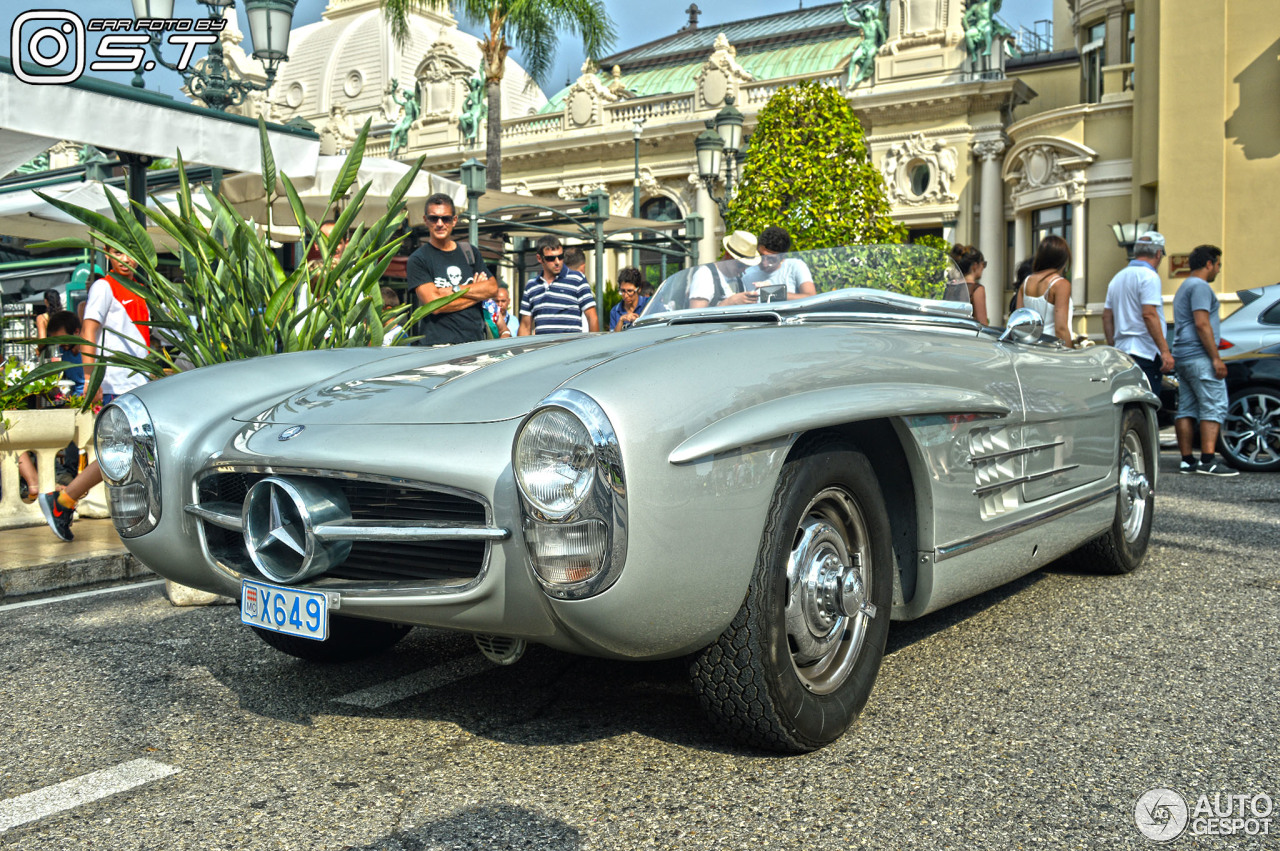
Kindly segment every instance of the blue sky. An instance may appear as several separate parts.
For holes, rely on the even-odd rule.
[[[689,0],[605,0],[618,32],[615,49],[639,45],[673,33],[686,23]],[[37,0],[33,2],[6,2],[0,12],[0,31],[12,35],[14,20],[25,11],[66,8],[84,19],[132,16],[130,0]],[[701,0],[701,26],[708,28],[729,21],[766,15],[798,5],[800,0],[780,3],[776,0]],[[580,47],[567,37],[560,44],[551,72],[543,83],[548,93],[558,91],[566,79],[577,78],[584,56]],[[1001,16],[1015,30],[1021,25],[1031,27],[1035,20],[1051,17],[1052,0],[1005,0]],[[295,14],[295,26],[319,20],[328,0],[299,0]],[[159,69],[146,75],[147,87],[176,95],[180,84],[176,75]],[[176,0],[175,17],[205,18],[206,8],[193,0]],[[98,74],[119,83],[127,83],[133,78],[130,72]],[[33,21],[22,29],[28,35],[40,26]],[[97,42],[90,33],[88,54],[91,58]],[[0,52],[12,56],[12,37]],[[165,56],[171,62],[176,59],[177,49],[170,49]],[[479,31],[467,21],[462,21],[463,29]],[[247,32],[247,25],[241,8],[241,28]],[[70,68],[71,59],[59,66]],[[820,5],[816,0],[810,0],[809,5]]]

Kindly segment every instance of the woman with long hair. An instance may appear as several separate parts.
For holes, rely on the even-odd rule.
[[[44,338],[49,336],[48,325],[50,318],[55,314],[64,311],[61,295],[57,289],[47,289],[43,296],[45,311],[35,317],[36,333],[36,338]],[[38,347],[42,355],[47,354],[47,347],[42,345]]]
[[[1033,270],[1020,289],[1017,298],[1017,306],[1035,309],[1043,318],[1046,332],[1051,332],[1068,347],[1074,346],[1070,325],[1074,307],[1071,292],[1071,283],[1064,275],[1071,262],[1071,252],[1065,240],[1057,235],[1050,235],[1042,239],[1033,261]]]
[[[987,264],[982,253],[974,246],[957,244],[952,248],[951,255],[965,279],[974,316],[982,325],[989,325],[984,285],[980,281]]]

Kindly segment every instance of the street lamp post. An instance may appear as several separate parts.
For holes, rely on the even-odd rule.
[[[632,217],[640,218],[640,143],[645,122],[644,117],[638,117],[634,119],[632,131],[634,142],[634,164]],[[638,247],[633,246],[632,251],[631,265],[636,268],[640,267],[639,251]],[[633,239],[638,235],[633,234]]]
[[[468,223],[469,241],[479,251],[479,245],[478,222],[479,224],[478,199],[486,193],[486,166],[474,157],[462,163],[460,167],[462,181],[466,189],[468,204]]]
[[[273,86],[280,63],[288,59],[287,51],[294,10],[298,0],[244,0],[254,52],[252,56],[263,64],[267,76],[264,84],[234,76],[231,68],[226,65],[220,37],[214,32],[203,67],[195,67],[189,63],[184,67],[167,62],[160,53],[160,36],[153,33],[150,43],[152,53],[158,63],[179,74],[192,95],[201,100],[211,109],[225,111],[242,103],[249,92],[266,91]],[[131,0],[135,19],[169,19],[173,17],[174,0]],[[234,0],[197,0],[208,8],[209,19],[222,19],[226,9],[234,6]],[[132,84],[140,88],[145,85],[140,71],[135,73]]]
[[[695,145],[699,176],[712,199],[718,205],[722,218],[727,216],[729,204],[734,196],[734,186],[737,176],[736,166],[742,151],[744,116],[734,105],[734,96],[727,96],[723,107],[713,119],[706,122],[707,129],[696,138]],[[714,183],[721,178],[722,167],[725,190],[723,196],[717,197],[713,191]]]

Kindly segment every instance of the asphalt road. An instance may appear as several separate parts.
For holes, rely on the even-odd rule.
[[[1051,567],[997,591],[894,630],[878,684],[858,726],[836,744],[806,757],[780,757],[741,750],[714,737],[703,723],[680,662],[625,665],[535,649],[509,669],[482,664],[470,638],[420,630],[378,660],[322,668],[279,655],[238,624],[234,608],[172,609],[154,585],[0,611],[0,846],[27,849],[243,849],[1049,848],[1280,848],[1273,835],[1191,836],[1158,847],[1135,826],[1135,803],[1153,787],[1177,790],[1194,810],[1200,795],[1232,807],[1226,795],[1246,795],[1245,814],[1266,795],[1280,808],[1279,618],[1280,476],[1256,474],[1225,480],[1179,475],[1165,452],[1152,549],[1145,566],[1127,577],[1098,577]]]

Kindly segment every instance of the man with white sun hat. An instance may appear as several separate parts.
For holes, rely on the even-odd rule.
[[[761,260],[755,235],[749,232],[738,230],[727,235],[722,239],[723,254],[717,262],[696,267],[691,274],[688,290],[688,307],[694,308],[756,303],[758,292],[743,292],[742,275],[747,269],[758,265]]]

